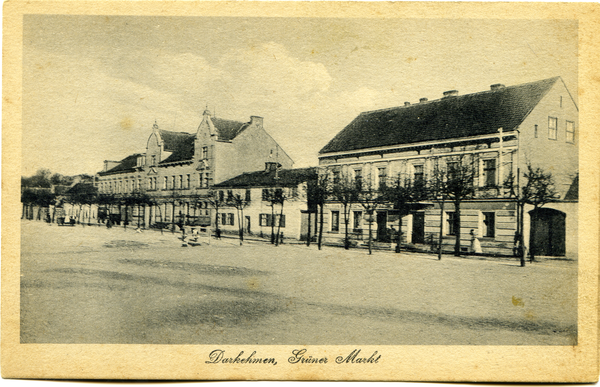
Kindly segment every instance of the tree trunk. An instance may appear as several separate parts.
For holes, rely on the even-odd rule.
[[[441,209],[440,218],[439,239],[438,240],[438,260],[441,260],[442,256],[443,233],[443,226],[444,210],[444,206],[445,202],[442,198],[442,200],[440,204]]]
[[[307,247],[309,247],[311,242],[311,213],[309,208],[308,210],[308,223],[307,240],[307,244],[306,242]]]
[[[402,219],[401,212],[399,212],[398,226],[397,239],[396,243],[397,242],[395,251],[396,253],[400,253],[401,249],[402,228]]]
[[[281,222],[283,214],[284,203],[282,200],[280,213],[280,217],[278,220],[278,224],[276,240],[276,246],[278,246],[280,242],[280,236]]]
[[[218,222],[219,214],[219,206],[217,205],[215,205],[215,230],[217,235],[219,235],[220,234],[219,229],[219,220]]]
[[[349,219],[349,215],[350,209],[347,204],[344,204],[344,218],[345,228],[344,247],[347,251],[350,247],[348,231]]]
[[[368,245],[369,255],[373,254],[372,253],[372,218],[373,214],[368,211],[367,212],[367,213],[369,217],[368,222],[369,226]]]
[[[534,241],[534,236],[532,230],[532,223],[531,218],[530,216],[530,220],[529,245],[529,260],[532,264],[535,260]],[[534,206],[533,212],[535,213],[536,209],[537,211],[537,206]]]
[[[323,204],[319,204],[318,206],[320,209],[319,227],[318,242],[318,249],[321,250],[322,246],[322,238],[323,230],[324,216],[323,211],[324,213],[324,206]]]
[[[272,202],[271,209],[271,244],[275,244],[275,239],[274,230],[275,224],[274,226],[275,220],[275,214],[274,209],[274,205]]]
[[[241,226],[241,241],[240,243],[241,245],[244,240],[244,223],[243,225],[244,220],[245,220],[243,211],[243,207],[240,209],[241,213],[241,222],[240,220]]]
[[[454,223],[456,239],[455,241],[454,254],[456,256],[460,256],[461,250],[460,240],[461,234],[460,210],[460,202],[456,201],[454,202],[455,208],[455,216]]]
[[[173,201],[172,206],[172,223],[171,227],[172,229],[172,233],[176,232],[175,231],[175,201]]]
[[[237,207],[238,225],[238,235],[240,243],[240,246],[243,245],[243,239],[242,230],[243,226],[241,220],[240,211],[242,211],[238,208]]]
[[[517,203],[517,212],[518,220],[517,225],[518,241],[518,245],[520,249],[518,252],[520,260],[520,266],[523,267],[526,265],[525,254],[524,241],[524,237],[523,233],[524,225],[523,215],[524,209],[524,204]]]

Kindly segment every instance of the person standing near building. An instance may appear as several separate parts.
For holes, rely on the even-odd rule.
[[[482,253],[482,249],[479,241],[477,237],[474,229],[471,229],[470,233],[471,237],[471,241],[470,252],[475,254]]]

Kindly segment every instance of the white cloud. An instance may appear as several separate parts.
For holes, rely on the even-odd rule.
[[[277,43],[271,42],[259,45],[231,51],[222,57],[219,63],[219,67],[226,75],[223,79],[226,87],[237,102],[247,106],[258,99],[269,105],[294,104],[296,100],[309,98],[315,94],[327,91],[330,86],[332,79],[324,65],[320,63],[300,60],[291,56],[285,47]]]

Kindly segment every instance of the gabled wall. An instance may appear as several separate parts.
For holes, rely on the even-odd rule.
[[[527,168],[527,163],[531,163],[534,168],[539,167],[547,172],[551,172],[554,178],[556,188],[562,199],[566,193],[578,170],[578,145],[579,141],[578,110],[563,82],[559,79],[519,127],[520,134],[519,155],[519,165],[523,174]],[[548,125],[549,117],[557,117],[557,140],[549,139],[549,130]],[[574,122],[575,130],[575,139],[573,143],[567,142],[566,121]],[[539,126],[536,138],[535,134],[535,125]]]
[[[258,117],[252,117],[252,120],[248,127],[243,131],[230,143],[225,143],[219,142],[216,146],[216,174],[221,182],[245,172],[260,170],[264,169],[266,162],[271,161],[281,163],[283,169],[288,169],[293,167],[292,159],[287,154],[263,128],[262,118]]]

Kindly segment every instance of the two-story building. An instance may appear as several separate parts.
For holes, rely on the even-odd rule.
[[[104,171],[98,172],[96,182],[99,193],[113,195],[117,198],[123,198],[143,192],[152,199],[152,206],[132,206],[127,219],[143,218],[143,225],[151,225],[156,223],[173,224],[178,223],[210,225],[213,216],[208,195],[214,185],[245,172],[261,169],[266,161],[275,160],[285,168],[292,168],[293,161],[264,129],[262,117],[252,116],[249,122],[240,122],[214,117],[206,110],[195,133],[190,133],[162,130],[156,122],[147,141],[146,152],[128,156],[121,161],[105,161]]]
[[[534,213],[528,213],[534,207],[528,207],[523,218],[525,242],[529,241],[530,221],[533,220],[535,250],[540,255],[577,257],[577,227],[578,106],[560,77],[507,87],[496,83],[487,91],[460,96],[457,90],[444,92],[442,98],[430,101],[424,97],[414,104],[407,102],[402,106],[362,113],[332,139],[319,153],[319,164],[335,175],[345,175],[355,179],[367,179],[374,185],[402,176],[413,180],[422,179],[430,180],[436,167],[463,159],[474,162],[476,195],[461,205],[461,244],[465,250],[469,246],[471,229],[480,239],[484,252],[510,254],[517,229],[517,205],[504,185],[509,177],[517,177],[520,185],[524,184],[528,165],[552,173],[558,198]],[[449,247],[453,242],[455,213],[451,203],[447,203],[442,214],[439,203],[433,202],[403,219],[404,242],[421,244],[438,238],[441,226],[444,241]],[[381,230],[392,226],[398,217],[390,206],[383,205],[377,210],[375,235],[382,235]],[[364,211],[355,203],[349,224],[356,230],[365,230]],[[333,220],[328,229],[328,238],[342,237],[343,229]],[[331,202],[328,206],[332,219],[339,219],[340,203]]]

